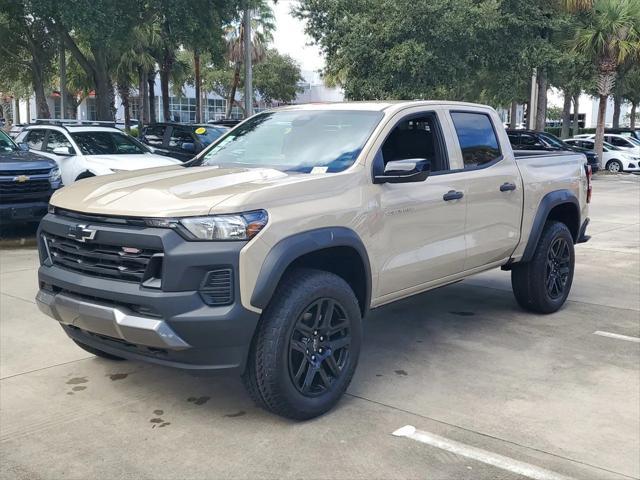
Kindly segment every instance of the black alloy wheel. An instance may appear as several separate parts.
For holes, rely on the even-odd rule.
[[[570,272],[570,261],[571,259],[569,246],[565,238],[556,238],[550,247],[547,254],[546,275],[546,287],[549,297],[554,300],[560,298],[564,293],[567,285]]]
[[[299,317],[293,329],[289,344],[288,362],[291,379],[297,390],[302,394],[309,397],[313,397],[321,395],[329,389],[342,376],[349,359],[351,338],[350,329],[350,324],[344,309],[337,300],[330,298],[320,298],[309,305]]]

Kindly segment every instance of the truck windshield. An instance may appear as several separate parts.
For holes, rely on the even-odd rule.
[[[10,151],[14,151],[18,149],[17,145],[13,142],[13,141],[7,134],[0,130],[0,151],[4,151],[5,152]]]
[[[266,112],[255,116],[233,130],[216,142],[189,166],[223,166],[266,167],[288,172],[311,173],[340,172],[354,163],[369,136],[382,117],[382,113],[375,111],[297,110],[293,111]]]
[[[91,132],[84,132],[72,133],[71,136],[78,146],[83,155],[106,155],[129,154],[145,154],[148,150],[144,146],[124,133],[103,131],[95,131]]]

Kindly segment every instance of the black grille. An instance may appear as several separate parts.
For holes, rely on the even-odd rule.
[[[231,304],[233,301],[233,274],[231,268],[222,268],[208,272],[200,288],[200,294],[204,301],[209,305],[213,305],[218,306]]]
[[[13,171],[9,170],[1,170],[0,175],[5,176],[12,176],[10,177],[24,175],[30,176],[39,175],[49,175],[51,168],[44,168],[46,169],[24,170],[17,170]]]
[[[0,196],[9,196],[21,194],[40,193],[48,192],[51,187],[50,183],[47,178],[43,180],[29,180],[25,182],[5,181],[0,182]]]
[[[145,273],[153,255],[162,253],[158,250],[146,249],[139,249],[139,253],[126,253],[121,246],[108,245],[96,243],[82,243],[70,238],[48,234],[43,234],[47,243],[52,262],[57,266],[89,275],[126,281],[139,282],[145,279]]]

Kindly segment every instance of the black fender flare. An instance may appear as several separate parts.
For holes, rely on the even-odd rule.
[[[286,269],[297,259],[306,254],[332,247],[350,247],[357,251],[364,266],[365,272],[365,296],[363,308],[363,313],[369,309],[372,286],[372,280],[370,264],[366,249],[362,241],[356,232],[346,227],[326,227],[298,233],[280,240],[268,253],[261,267],[251,298],[251,305],[263,309],[268,305]]]
[[[571,204],[575,206],[578,219],[575,228],[576,233],[580,230],[580,204],[574,193],[569,190],[563,189],[548,193],[541,200],[536,213],[527,244],[522,257],[521,262],[526,262],[532,259],[541,234],[550,212],[554,207],[564,204]],[[578,238],[574,238],[574,243],[578,241]]]

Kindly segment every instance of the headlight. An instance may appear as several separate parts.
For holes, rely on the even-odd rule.
[[[61,180],[61,175],[60,171],[58,167],[55,167],[50,170],[49,175],[49,180],[51,184],[62,181]]]
[[[266,225],[268,221],[268,214],[263,209],[239,214],[225,215],[217,215],[198,217],[187,217],[176,219],[146,219],[145,223],[150,227],[173,228],[189,240],[205,240],[214,241],[237,240],[248,240],[256,236]]]

